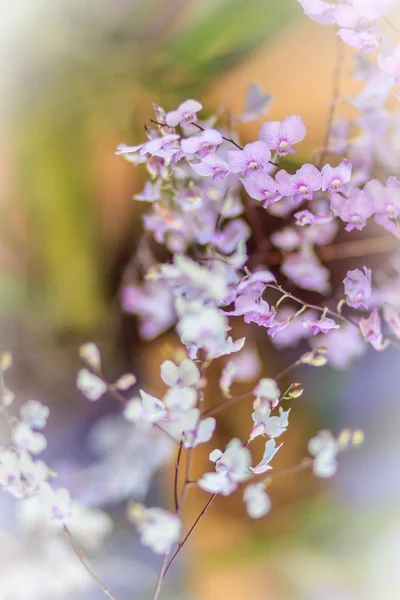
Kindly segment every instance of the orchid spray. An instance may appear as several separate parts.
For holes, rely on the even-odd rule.
[[[289,425],[291,402],[303,394],[303,386],[295,380],[283,391],[280,383],[298,366],[345,368],[371,345],[377,352],[400,344],[400,262],[393,262],[393,275],[384,281],[372,273],[367,256],[378,251],[393,249],[399,237],[400,182],[395,175],[396,142],[390,132],[398,129],[399,113],[387,111],[387,100],[400,82],[400,50],[393,36],[400,34],[388,17],[391,0],[356,0],[348,1],[298,0],[305,13],[316,22],[337,28],[337,62],[334,74],[332,103],[324,146],[305,164],[290,162],[307,131],[300,115],[287,115],[281,122],[265,121],[259,129],[259,139],[242,145],[234,124],[265,118],[272,98],[253,85],[243,115],[205,116],[201,102],[190,98],[169,112],[154,104],[155,114],[146,125],[146,139],[136,146],[120,145],[115,153],[146,169],[148,177],[142,192],[134,198],[150,205],[143,218],[144,230],[130,275],[121,289],[123,309],[138,316],[141,337],[149,340],[174,327],[182,347],[175,359],[160,364],[160,375],[168,391],[160,398],[143,389],[132,394],[137,378],[128,372],[111,384],[102,375],[100,352],[92,342],[79,350],[85,365],[78,374],[77,387],[90,402],[111,394],[122,404],[123,427],[118,432],[119,444],[132,444],[147,457],[138,468],[114,459],[111,442],[103,442],[103,473],[112,474],[112,483],[101,493],[128,500],[134,488],[146,492],[152,474],[168,461],[175,460],[174,478],[171,483],[172,511],[129,501],[126,516],[137,527],[142,543],[163,557],[153,600],[157,600],[169,569],[215,498],[240,493],[250,519],[265,518],[272,506],[268,491],[276,474],[311,468],[317,477],[327,478],[335,475],[339,453],[362,442],[362,431],[317,432],[308,445],[308,455],[301,463],[276,472],[271,465]],[[10,355],[3,355],[1,369],[1,411],[9,426],[10,443],[0,450],[0,485],[15,498],[31,504],[34,517],[58,526],[70,539],[79,559],[107,596],[115,598],[90,568],[75,538],[91,513],[93,530],[100,539],[111,529],[110,518],[97,508],[89,508],[70,498],[69,492],[52,484],[55,474],[38,456],[47,445],[43,430],[50,411],[36,400],[25,403],[18,417],[10,415],[14,396],[6,387],[4,374],[11,365]],[[258,376],[260,363],[251,343],[230,337],[231,325],[237,319],[260,326],[278,350],[301,340],[310,348],[273,378],[263,376],[246,392],[236,396],[231,390],[237,381],[251,381]],[[190,467],[192,457],[201,445],[212,440],[221,412],[234,407],[246,398],[253,398],[246,439],[232,438],[224,448],[211,450],[209,470],[193,481]],[[344,44],[354,49],[354,77],[364,84],[360,93],[350,100],[359,113],[353,120],[337,119],[341,74],[347,59]],[[185,532],[180,515],[189,490],[194,484],[208,496],[204,508]],[[360,267],[347,272],[340,290],[331,291],[329,260],[349,256],[361,256]],[[220,401],[206,410],[207,369],[213,361],[221,362]],[[338,231],[361,231],[371,223],[385,230],[385,236],[334,244]],[[282,219],[282,226],[271,234],[263,231],[261,213]],[[295,288],[320,293],[322,300],[310,305]],[[263,456],[254,457],[251,443],[260,436],[266,441]],[[165,262],[159,263],[151,249],[158,244],[165,248]]]

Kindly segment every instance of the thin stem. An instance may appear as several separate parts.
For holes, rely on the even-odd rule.
[[[217,406],[206,411],[202,415],[202,417],[208,416],[213,416],[223,410],[234,405],[240,401],[252,395],[253,391],[251,390],[240,395],[230,398],[224,402]]]
[[[284,369],[275,376],[275,378],[278,382],[281,379],[294,369],[302,364],[301,359],[297,360],[293,363]]]
[[[373,238],[368,238],[361,240],[357,240],[326,246],[320,249],[320,254],[322,261],[329,262],[336,260],[340,260],[346,258],[358,257],[367,255],[383,253],[394,251],[398,246],[398,239],[391,236],[386,235]]]
[[[243,146],[242,146],[230,137],[226,137],[221,134],[222,139],[234,145],[237,149],[242,150],[243,150]],[[149,122],[158,125],[162,127],[166,127],[166,125],[150,118]],[[200,125],[197,123],[191,123],[191,125],[195,127],[201,131],[205,131],[205,128]],[[275,166],[279,166],[278,163],[272,161],[268,161],[269,163],[274,165]]]
[[[183,447],[183,441],[181,441],[179,447],[177,458],[175,466],[174,492],[174,496],[175,512],[178,513],[179,509],[178,490],[179,470],[182,453]]]
[[[6,395],[6,390],[4,378],[4,372],[0,367],[0,413],[4,413],[4,419],[6,423],[6,426],[9,432],[10,436],[12,436],[12,428],[8,411],[8,409],[5,403]]]
[[[243,150],[243,147],[232,139],[233,138],[224,136],[221,134],[223,139],[228,142],[232,144],[237,148],[240,150]],[[206,129],[197,123],[192,123],[192,125],[199,129],[199,130],[203,131]]]
[[[218,413],[236,404],[242,400],[247,398],[254,394],[254,390],[252,389],[242,394],[228,399],[219,405],[204,412],[202,415],[203,419],[205,417],[213,416]],[[276,375],[274,379],[278,381],[288,373],[295,368],[302,364],[301,360],[299,359],[287,367]]]
[[[116,599],[102,582],[99,578],[89,566],[85,558],[83,551],[76,545],[72,535],[66,524],[64,524],[62,529],[69,539],[72,547],[76,555],[83,566],[89,574],[94,581],[99,585],[105,595],[111,600],[116,600]]]
[[[359,325],[352,320],[339,313],[324,306],[320,306],[312,304],[305,302],[299,298],[290,293],[285,291],[279,284],[274,284],[266,284],[266,287],[276,290],[283,294],[287,297],[300,304],[309,308],[323,313],[328,314],[337,318],[352,325],[358,326]]]
[[[213,494],[206,504],[196,519],[183,540],[183,541],[178,544],[178,547],[165,569],[163,576],[164,578],[172,564],[183,547],[201,519],[206,513],[209,507],[215,498],[217,494]],[[156,600],[156,597],[153,599]]]
[[[311,467],[312,467],[313,461],[311,458],[305,457],[299,464],[278,470],[275,470],[270,473],[266,479],[268,483],[276,478],[289,475],[306,470]]]
[[[400,29],[391,22],[386,16],[382,16],[382,18],[392,29],[394,31],[400,35]]]
[[[342,42],[338,36],[336,39],[336,55],[334,71],[333,72],[332,99],[329,112],[327,129],[323,148],[320,157],[318,167],[320,170],[323,165],[328,149],[333,126],[336,108],[339,100],[341,76],[345,57],[344,46]]]
[[[162,581],[166,571],[167,562],[169,557],[170,552],[167,552],[164,556],[164,557],[160,572],[157,580],[155,592],[153,598],[153,600],[157,600],[159,596],[161,589]]]
[[[368,238],[361,240],[357,240],[345,242],[338,244],[334,244],[322,247],[318,251],[318,255],[323,262],[330,262],[347,258],[364,256],[390,252],[396,250],[399,241],[394,237],[385,235],[373,238]],[[279,251],[273,251],[265,255],[264,259],[264,263],[270,266],[280,265],[282,261],[282,253]]]
[[[183,504],[187,491],[190,479],[190,469],[192,458],[193,452],[193,448],[189,448],[187,453],[187,457],[185,471],[185,478],[179,501],[179,510],[180,510]],[[200,424],[200,419],[199,422]]]
[[[127,405],[127,400],[114,386],[110,384],[105,380],[102,375],[102,379],[107,387],[108,392],[123,406]],[[158,423],[153,423],[153,426],[171,439],[174,443],[179,444],[179,440],[178,440],[171,434],[167,431],[162,428]]]
[[[243,150],[243,147],[232,139],[233,138],[226,137],[221,134],[222,138],[223,139],[228,142],[233,144],[234,146],[240,150]],[[162,127],[166,127],[167,125],[152,119],[150,119],[149,122],[158,125]],[[200,125],[197,123],[191,123],[191,125],[195,127],[201,131],[205,131],[205,128]]]

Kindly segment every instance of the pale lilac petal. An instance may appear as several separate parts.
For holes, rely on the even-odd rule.
[[[285,118],[282,123],[281,128],[281,136],[286,139],[289,144],[297,143],[303,140],[306,134],[306,128],[304,123],[300,116],[294,115],[290,115]]]
[[[277,121],[272,122],[267,122],[263,124],[260,130],[259,135],[259,139],[266,144],[269,149],[275,149],[278,147],[280,139],[280,128],[281,124]]]
[[[322,185],[322,176],[320,172],[314,165],[310,164],[305,164],[296,172],[297,179],[303,179],[307,184],[310,190],[317,191],[321,189]]]
[[[378,36],[366,30],[358,31],[342,28],[336,34],[347,44],[352,47],[359,49],[361,54],[370,54],[374,52],[379,46],[379,40]]]
[[[304,11],[306,15],[316,22],[320,24],[333,24],[335,21],[334,11],[335,7],[328,3],[321,0],[298,0]]]
[[[228,165],[225,161],[215,154],[208,154],[202,161],[198,163],[189,163],[194,170],[198,174],[202,176],[208,176],[212,175],[214,179],[220,178],[222,179],[226,177],[229,172]]]
[[[189,99],[180,104],[178,108],[180,112],[194,114],[200,111],[203,107],[201,103],[197,101],[192,99]]]
[[[216,149],[223,141],[222,135],[218,131],[211,129],[206,129],[201,134],[182,139],[181,144],[182,151],[186,154],[194,154],[200,151],[205,156],[209,152],[214,152]]]
[[[232,173],[238,173],[243,171],[246,169],[247,161],[247,157],[244,151],[240,150],[236,151],[229,151],[227,154],[227,161],[229,169]]]
[[[331,165],[327,164],[323,167],[322,172],[323,183],[322,184],[322,190],[334,193],[340,192],[342,194],[347,192],[347,184],[350,182],[352,170],[352,165],[350,161],[346,159],[343,159],[337,167],[332,167]]]
[[[381,322],[379,314],[375,307],[368,318],[361,318],[359,324],[360,330],[365,340],[371,344],[375,350],[380,351],[384,350],[388,345],[388,340],[384,340],[381,329]]]
[[[354,308],[360,308],[358,307],[368,308],[369,304],[368,301],[372,292],[372,271],[364,266],[362,271],[358,269],[348,271],[344,280],[344,289],[348,305]]]
[[[270,95],[263,94],[260,84],[251,84],[247,90],[247,98],[243,114],[239,116],[239,120],[243,123],[251,121],[257,120],[267,112],[272,101],[273,97]]]
[[[269,439],[266,443],[263,457],[260,463],[254,467],[250,467],[250,470],[255,474],[261,474],[272,468],[269,464],[274,456],[282,446],[284,444],[280,444],[277,448],[276,443],[274,439]]]
[[[294,180],[294,176],[290,174],[283,170],[280,170],[276,175],[275,179],[278,189],[281,194],[285,196],[289,196],[295,193],[296,189]]]
[[[171,127],[175,127],[181,123],[188,124],[192,123],[196,121],[196,113],[202,109],[202,105],[197,100],[189,100],[185,101],[179,106],[177,110],[171,111],[166,114],[165,121],[167,125]]]
[[[245,488],[243,497],[248,515],[252,518],[257,519],[266,515],[269,511],[271,507],[271,501],[265,489],[264,483],[259,483],[257,484],[251,484]]]
[[[263,171],[261,172],[256,172],[248,178],[240,179],[246,191],[250,197],[269,204],[278,201],[282,196],[277,190],[277,185],[273,178]]]
[[[250,159],[258,162],[261,164],[267,164],[271,158],[271,153],[267,146],[261,141],[257,141],[246,145],[244,151],[249,155]]]

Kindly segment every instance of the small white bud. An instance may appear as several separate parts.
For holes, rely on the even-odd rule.
[[[100,371],[101,367],[101,358],[99,350],[97,346],[93,342],[89,342],[80,346],[79,350],[79,354],[82,360],[90,367],[95,371]]]
[[[81,369],[78,373],[76,384],[78,388],[89,400],[94,401],[99,400],[102,395],[107,391],[107,386],[103,380],[86,369]]]
[[[137,380],[135,376],[132,374],[128,373],[123,375],[113,384],[115,388],[121,391],[125,391],[132,387],[136,382]]]
[[[5,371],[9,369],[12,365],[12,356],[10,352],[6,352],[0,355],[0,370],[4,372]]]

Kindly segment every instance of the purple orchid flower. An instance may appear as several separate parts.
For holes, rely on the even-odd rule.
[[[197,154],[201,159],[211,153],[215,153],[218,147],[224,141],[222,136],[216,129],[205,129],[202,133],[182,140],[181,143],[181,150],[187,155],[192,155]]]
[[[282,198],[282,194],[277,191],[277,185],[274,179],[264,171],[255,171],[248,179],[242,178],[241,181],[246,191],[250,197],[258,201],[264,201],[264,208],[276,202]]]
[[[349,232],[356,229],[361,231],[365,226],[368,218],[374,214],[373,202],[371,196],[364,190],[354,188],[350,190],[348,197],[337,194],[332,195],[331,203],[331,207],[335,215],[339,217],[343,221],[347,223],[345,230]]]
[[[322,185],[322,190],[332,193],[340,193],[344,194],[347,193],[348,188],[347,184],[350,182],[352,170],[352,166],[350,161],[343,158],[339,165],[336,167],[326,164],[321,171],[323,180]]]
[[[354,308],[360,308],[358,307],[369,308],[368,301],[371,295],[372,287],[371,278],[372,280],[372,271],[364,266],[362,271],[358,269],[348,271],[344,280],[344,289],[348,305]]]
[[[381,322],[379,314],[375,307],[370,314],[368,318],[361,318],[359,323],[359,327],[362,335],[364,339],[372,345],[375,350],[380,351],[384,350],[388,345],[388,340],[384,340],[381,329]]]
[[[197,113],[203,108],[201,103],[193,99],[189,99],[180,104],[176,110],[168,112],[166,115],[165,120],[166,124],[171,127],[175,127],[179,125],[187,125],[192,123],[197,122]]]
[[[221,179],[225,179],[229,174],[229,170],[227,162],[222,159],[216,154],[208,154],[201,162],[195,163],[191,162],[189,163],[196,173],[203,177],[212,176],[212,180]]]
[[[296,225],[302,227],[308,226],[312,226],[316,222],[316,218],[315,215],[308,210],[304,210],[294,213],[294,216],[296,220]]]
[[[262,141],[258,141],[246,145],[243,150],[233,151],[229,151],[227,154],[227,161],[229,166],[229,170],[233,173],[243,173],[245,177],[249,177],[256,171],[265,171],[271,158],[271,153],[267,146]]]
[[[305,200],[312,200],[314,193],[322,188],[322,176],[319,170],[314,166],[310,164],[304,164],[293,176],[283,170],[278,172],[275,179],[277,184],[278,190],[282,195],[287,196],[293,195],[295,201],[299,203]]]
[[[320,319],[315,321],[305,320],[303,322],[303,327],[310,327],[312,335],[316,335],[320,333],[326,334],[330,331],[334,329],[338,329],[339,325],[332,319],[327,317],[321,317]]]
[[[179,136],[178,134],[167,134],[167,135],[153,139],[148,142],[144,144],[140,151],[141,155],[148,154],[163,158],[171,158],[180,151]]]
[[[290,153],[295,153],[295,149],[293,148],[293,144],[300,142],[305,138],[306,130],[304,123],[300,117],[296,115],[289,115],[281,122],[267,122],[262,125],[259,135],[259,139],[265,143],[269,149],[274,150],[280,156],[284,156]]]

